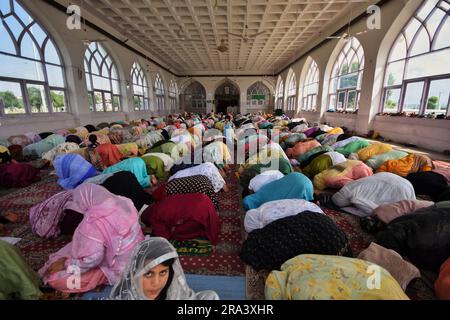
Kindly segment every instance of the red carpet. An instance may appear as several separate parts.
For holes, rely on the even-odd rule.
[[[35,270],[41,268],[51,254],[58,250],[70,241],[71,237],[59,237],[55,239],[43,239],[33,234],[30,227],[28,213],[30,208],[62,190],[56,183],[56,178],[47,176],[40,182],[28,187],[13,192],[0,198],[0,208],[1,212],[9,211],[16,212],[19,216],[18,223],[8,225],[4,230],[0,232],[0,236],[7,236],[23,238],[17,245],[29,265]],[[238,190],[238,181],[232,172],[226,180],[230,190],[229,194],[221,192],[219,196],[221,208],[220,214],[222,222],[220,241],[214,248],[213,254],[209,256],[182,256],[181,261],[186,273],[217,275],[244,275],[244,265],[238,256],[242,240],[241,236],[240,201]]]
[[[365,249],[375,240],[373,236],[365,232],[361,229],[358,217],[345,213],[336,211],[326,208],[322,207],[322,209],[325,213],[328,216],[337,224],[342,231],[346,234],[353,252],[353,255],[356,256]]]
[[[1,212],[10,211],[17,213],[19,217],[18,223],[7,225],[0,235],[5,236],[18,237],[23,239],[16,245],[21,251],[25,259],[34,270],[38,270],[46,261],[49,255],[55,252],[69,242],[71,238],[65,237],[60,237],[56,239],[44,239],[37,236],[32,233],[29,223],[29,215],[28,213],[30,208],[62,190],[56,182],[56,177],[46,176],[43,180],[28,187],[16,191],[0,198],[0,208]]]

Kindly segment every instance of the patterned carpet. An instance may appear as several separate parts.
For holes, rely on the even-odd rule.
[[[219,213],[222,223],[218,246],[213,247],[213,253],[209,256],[181,256],[181,262],[186,273],[208,275],[246,276],[246,292],[248,300],[264,300],[264,282],[269,272],[256,272],[250,267],[245,265],[238,256],[241,245],[246,236],[242,221],[245,213],[242,209],[240,192],[237,177],[231,172],[226,179],[230,192],[226,193],[220,192],[219,197],[221,209]],[[3,192],[4,196],[0,197],[0,208],[1,212],[12,211],[19,214],[19,223],[8,225],[0,232],[0,236],[18,237],[23,239],[17,244],[27,262],[34,270],[38,270],[45,262],[50,254],[54,253],[70,241],[70,237],[60,237],[56,239],[43,239],[32,234],[28,220],[28,210],[34,205],[63,190],[56,183],[56,177],[48,175],[48,171],[43,173],[42,181],[23,189],[13,191]],[[333,219],[336,223],[347,235],[355,256],[372,242],[374,238],[361,229],[358,218],[351,215],[324,208],[325,213]],[[410,298],[415,300],[436,299],[433,288],[436,275],[422,271],[422,278],[413,280],[408,287],[406,292]],[[67,297],[52,292],[45,288],[46,293],[44,299],[59,299]]]
[[[238,255],[242,244],[242,234],[243,226],[241,220],[240,202],[238,180],[232,171],[226,179],[230,192],[226,193],[222,192],[219,193],[219,199],[220,209],[219,213],[222,223],[219,239],[219,243],[214,248],[213,253],[209,256],[182,256],[180,259],[183,267],[186,273],[196,274],[211,275],[243,276],[245,273],[245,265],[240,259]]]
[[[7,225],[4,230],[0,231],[0,236],[18,237],[23,239],[17,245],[29,265],[35,270],[41,268],[47,260],[49,255],[57,251],[66,244],[71,241],[71,237],[63,236],[53,239],[43,239],[33,234],[30,227],[28,213],[30,208],[62,190],[57,184],[55,176],[50,176],[45,172],[41,181],[26,188],[7,192],[3,191],[4,196],[0,197],[0,212],[12,211],[19,215],[19,223]],[[181,256],[180,260],[186,273],[208,275],[244,276],[245,272],[244,264],[238,256],[242,241],[240,198],[238,192],[238,180],[231,172],[226,179],[230,192],[226,193],[222,192],[219,195],[221,209],[219,213],[222,221],[221,231],[218,244],[213,249],[213,253],[209,256]]]
[[[46,261],[49,255],[58,250],[70,241],[70,237],[60,237],[56,239],[43,239],[33,234],[30,227],[29,222],[28,212],[30,208],[55,194],[63,190],[57,185],[55,177],[46,175],[41,181],[30,186],[10,193],[0,198],[0,209],[2,212],[9,211],[16,212],[19,216],[19,223],[7,225],[4,230],[0,232],[0,236],[6,236],[22,238],[22,240],[16,245],[21,251],[25,259],[34,270],[38,270]]]

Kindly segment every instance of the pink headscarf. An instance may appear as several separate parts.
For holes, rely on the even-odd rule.
[[[72,198],[72,190],[61,192],[34,206],[29,211],[29,217],[32,231],[41,237],[48,238],[53,238],[59,236],[61,231],[59,225],[64,216],[64,212],[66,204],[69,203]]]
[[[127,198],[114,195],[101,186],[89,183],[85,183],[73,190],[73,200],[67,204],[66,208],[74,210],[85,215],[83,220],[77,228],[73,236],[72,242],[55,254],[50,257],[50,261],[46,264],[46,268],[59,257],[64,256],[69,258],[80,259],[80,257],[92,256],[97,253],[98,244],[101,243],[105,249],[103,261],[98,265],[108,279],[110,284],[114,284],[118,280],[130,257],[134,249],[144,238],[139,222],[139,215],[131,200]],[[40,270],[41,275],[45,270],[45,267]],[[70,260],[66,266],[71,263]],[[72,255],[76,253],[75,257]]]
[[[138,222],[138,213],[131,200],[125,197],[118,196],[111,193],[106,189],[99,185],[88,183],[84,183],[74,190],[73,195],[73,200],[67,203],[66,208],[84,214],[85,218],[81,224],[85,221],[88,223],[93,223],[102,219],[109,223],[112,228],[120,234],[126,233],[134,223]],[[132,210],[130,210],[130,202],[131,206]]]

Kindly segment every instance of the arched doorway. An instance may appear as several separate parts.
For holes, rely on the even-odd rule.
[[[220,112],[225,113],[231,109],[235,112],[239,112],[240,106],[240,93],[239,88],[235,84],[228,80],[227,80],[217,88],[215,94],[215,100],[216,112]]]

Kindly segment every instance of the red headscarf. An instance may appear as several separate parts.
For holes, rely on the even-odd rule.
[[[213,245],[218,244],[221,221],[210,198],[204,194],[197,193],[193,194],[181,194],[171,195],[152,205],[144,211],[141,217],[141,221],[147,225],[152,227],[153,235],[157,237],[163,237],[167,239],[186,240],[191,240],[200,237],[207,237]]]

